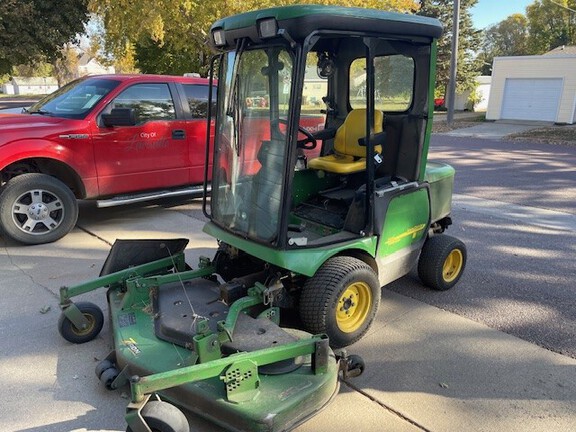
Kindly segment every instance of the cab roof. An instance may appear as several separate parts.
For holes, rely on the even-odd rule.
[[[226,32],[226,44],[216,49],[228,49],[235,46],[235,41],[246,36],[256,43],[261,41],[256,26],[257,22],[267,18],[275,18],[279,29],[286,29],[292,39],[301,41],[314,31],[323,30],[354,32],[370,34],[395,36],[408,39],[427,39],[432,40],[440,37],[443,30],[442,24],[437,19],[410,14],[405,14],[374,9],[354,8],[335,6],[313,5],[296,5],[290,6],[271,8],[243,13],[222,19],[214,23],[211,28],[211,35],[214,30],[221,29]]]

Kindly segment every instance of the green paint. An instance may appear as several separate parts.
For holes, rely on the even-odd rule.
[[[211,29],[220,28],[227,30],[240,29],[255,25],[256,21],[261,19],[274,17],[278,21],[290,19],[302,19],[319,15],[330,16],[335,20],[342,18],[349,18],[372,19],[422,25],[442,29],[440,22],[423,16],[390,12],[375,9],[357,8],[352,8],[336,6],[308,5],[293,5],[295,6],[278,7],[259,10],[244,13],[219,20],[212,25]]]
[[[451,206],[454,180],[455,172],[454,168],[447,164],[434,162],[428,162],[426,167],[425,180],[430,183],[430,191],[431,219],[433,222],[449,215],[451,211]]]
[[[375,256],[377,239],[375,236],[360,238],[336,244],[313,248],[299,248],[287,250],[278,250],[266,245],[260,244],[254,242],[237,236],[220,228],[210,221],[204,227],[204,232],[224,242],[260,259],[288,270],[310,277],[314,275],[318,269],[327,259],[338,254],[343,251],[353,250],[364,252],[373,257]]]
[[[426,189],[421,189],[414,192],[402,195],[392,199],[389,205],[387,212],[383,231],[378,249],[378,256],[386,256],[405,248],[418,241],[427,233],[429,218],[428,194]]]
[[[297,171],[294,173],[292,193],[292,207],[294,208],[315,194],[322,190],[325,190],[340,184],[339,176],[318,170],[306,169],[308,170]]]

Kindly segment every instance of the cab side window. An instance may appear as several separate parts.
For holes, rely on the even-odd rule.
[[[375,58],[374,63],[375,85],[374,97],[375,101],[375,108],[387,112],[403,112],[409,109],[412,104],[415,66],[413,58],[402,55],[390,55]],[[350,69],[349,84],[349,100],[351,108],[366,108],[366,58],[358,58],[352,62]]]
[[[126,89],[115,98],[111,104],[111,108],[130,108],[134,109],[136,118],[136,124],[142,124],[149,121],[160,120],[176,120],[175,105],[167,83],[144,83],[134,85]]]
[[[197,119],[205,119],[208,115],[208,98],[209,94],[207,85],[193,84],[183,84],[184,90],[189,107],[192,118]],[[216,101],[216,87],[212,87],[212,112],[215,113]]]

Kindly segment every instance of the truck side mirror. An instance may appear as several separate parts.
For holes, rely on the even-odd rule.
[[[109,114],[103,113],[101,116],[104,126],[108,127],[117,126],[132,126],[136,125],[136,121],[135,112],[133,108],[113,108]]]

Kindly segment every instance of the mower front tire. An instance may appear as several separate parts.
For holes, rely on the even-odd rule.
[[[418,264],[418,275],[422,282],[427,286],[435,290],[444,291],[453,287],[459,280],[463,273],[466,264],[467,256],[467,252],[466,247],[462,241],[448,235],[442,234],[428,238],[425,243],[421,252]]]
[[[76,306],[88,321],[88,326],[84,329],[78,329],[63,312],[59,318],[58,327],[59,332],[63,338],[72,343],[81,344],[93,340],[100,332],[103,326],[104,321],[104,317],[101,309],[93,303],[87,302],[77,302]]]
[[[314,276],[306,281],[302,290],[299,307],[301,319],[307,331],[315,334],[324,333],[328,335],[332,348],[343,348],[357,341],[366,333],[375,317],[380,301],[380,285],[376,274],[370,266],[361,260],[352,257],[338,256],[327,260],[320,268]]]
[[[152,432],[190,432],[189,424],[184,414],[176,407],[166,402],[158,401],[150,401],[142,408],[141,415],[144,420]],[[132,428],[128,426],[126,432],[132,432]]]

